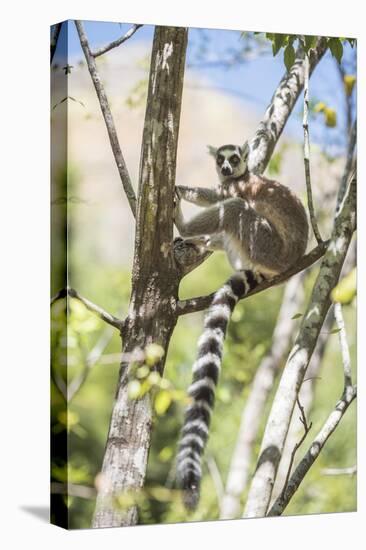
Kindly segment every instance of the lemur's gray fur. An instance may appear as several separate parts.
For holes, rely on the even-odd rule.
[[[193,366],[193,381],[187,392],[193,401],[186,410],[177,458],[177,479],[183,491],[184,504],[189,508],[195,508],[198,502],[201,476],[201,459],[208,437],[209,424],[215,397],[215,390],[221,366],[222,349],[228,322],[236,303],[263,280],[286,270],[298,261],[305,251],[308,238],[308,223],[305,210],[301,202],[287,187],[266,178],[249,173],[247,167],[249,148],[246,142],[243,147],[225,144],[217,149],[210,147],[209,152],[215,157],[219,183],[216,189],[176,187],[175,223],[181,235],[208,250],[224,250],[232,267],[236,272],[215,295],[205,317],[204,331],[199,340],[197,358]],[[183,217],[180,204],[181,198],[206,208],[187,223]]]

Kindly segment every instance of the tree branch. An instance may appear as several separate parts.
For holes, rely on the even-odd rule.
[[[91,52],[91,55],[95,58],[99,56],[104,54],[114,48],[117,47],[126,41],[133,36],[138,29],[144,25],[141,24],[135,24],[121,37],[118,39],[98,49],[93,52]]]
[[[264,281],[256,287],[243,298],[244,299],[284,282],[294,275],[311,266],[325,254],[328,245],[330,241],[325,241],[320,243],[310,252],[301,258],[297,264],[283,273]],[[212,294],[178,301],[177,306],[177,311],[178,315],[182,315],[203,310],[209,306],[215,293]]]
[[[245,513],[245,517],[262,517],[266,515],[278,467],[282,454],[296,399],[320,332],[325,317],[330,305],[330,294],[337,282],[355,227],[356,203],[356,178],[353,177],[348,189],[340,211],[335,217],[331,241],[324,256],[306,313],[303,317],[300,329],[289,357],[275,396],[263,438],[260,454],[248,497]]]
[[[121,331],[123,325],[123,321],[110,314],[97,305],[93,303],[89,300],[80,295],[77,291],[71,288],[67,288],[67,295],[78,300],[90,311],[96,314],[100,318],[107,323]]]
[[[341,304],[337,302],[334,306],[334,315],[336,322],[337,327],[339,331],[339,340],[342,358],[344,374],[344,381],[345,389],[352,385],[351,361],[345,326]]]
[[[105,122],[111,146],[123,187],[127,197],[132,212],[135,218],[136,212],[136,198],[125,162],[119,142],[112,114],[110,108],[107,96],[99,75],[94,57],[91,52],[87,37],[81,21],[75,21],[75,23],[79,37],[81,46],[83,50],[89,71],[91,77],[96,91],[100,106]]]
[[[298,406],[300,410],[301,415],[299,418],[304,428],[304,432],[300,440],[295,444],[293,449],[291,453],[290,461],[287,472],[285,480],[283,489],[281,494],[284,495],[288,484],[293,464],[295,456],[297,451],[305,440],[312,426],[312,422],[308,424],[304,408],[301,404],[298,395],[296,401]]]
[[[321,473],[324,475],[330,476],[345,475],[355,475],[357,472],[357,467],[355,464],[354,466],[346,468],[326,468],[322,469]]]
[[[337,205],[340,205],[343,199],[348,183],[349,175],[352,171],[352,168],[355,161],[354,158],[354,152],[356,147],[357,135],[357,120],[355,120],[350,133],[348,147],[346,163],[345,170],[344,170],[340,186],[338,192],[337,201]]]
[[[250,152],[248,168],[252,172],[258,174],[263,173],[270,159],[276,144],[303,88],[305,75],[304,53],[301,47],[297,51],[296,59],[290,71],[286,72],[274,93],[263,119],[250,143]],[[324,38],[320,38],[315,48],[309,51],[309,74],[311,75],[316,66],[324,54],[327,48],[326,41]]]
[[[84,367],[82,371],[79,376],[75,376],[71,381],[67,388],[67,399],[69,403],[75,396],[83,385],[87,378],[91,370],[101,357],[105,349],[109,343],[113,336],[114,331],[112,327],[108,326],[102,333],[95,345],[87,355],[84,360]],[[120,359],[120,353],[119,355],[119,361]]]
[[[304,95],[303,118],[304,142],[304,161],[306,185],[309,212],[312,228],[318,244],[323,241],[322,240],[318,227],[314,210],[311,184],[310,167],[310,152],[309,133],[308,118],[309,96],[309,58],[307,54],[305,54],[304,65]]]
[[[349,406],[356,397],[357,391],[355,386],[350,386],[348,391],[345,390],[341,399],[336,405],[313,442],[308,451],[297,467],[290,480],[285,491],[275,502],[269,512],[267,516],[276,516],[281,515],[312,465],[315,461],[327,441],[338,425]]]

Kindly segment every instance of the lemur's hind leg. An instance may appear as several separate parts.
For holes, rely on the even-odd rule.
[[[278,272],[284,269],[281,260],[283,256],[284,244],[277,231],[265,217],[259,214],[246,200],[238,198],[230,198],[207,208],[186,222],[183,217],[179,202],[177,203],[175,211],[175,222],[182,236],[191,238],[207,235],[215,239],[217,235],[224,234],[231,236],[245,253],[249,260],[254,264],[258,264],[272,271]]]

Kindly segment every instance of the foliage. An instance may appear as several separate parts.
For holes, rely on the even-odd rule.
[[[288,71],[289,71],[295,60],[296,52],[294,47],[301,45],[307,55],[310,51],[310,50],[315,47],[318,39],[318,37],[314,35],[300,35],[276,33],[266,33],[265,36],[272,44],[272,50],[274,57],[278,54],[280,50],[283,50],[284,63]],[[327,37],[327,45],[335,59],[340,63],[343,55],[343,45],[346,41],[353,47],[354,47],[356,40],[352,38],[345,38]]]

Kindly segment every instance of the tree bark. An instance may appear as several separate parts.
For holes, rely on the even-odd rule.
[[[159,344],[167,351],[170,337],[177,321],[176,306],[178,294],[179,272],[174,260],[173,247],[173,223],[172,216],[175,179],[176,154],[178,137],[187,35],[185,28],[156,27],[153,43],[140,169],[134,257],[132,279],[132,291],[128,316],[122,329],[124,354],[138,349],[143,349],[151,342]],[[139,399],[130,399],[128,395],[129,363],[122,363],[118,387],[110,425],[93,523],[93,527],[109,527],[135,524],[138,519],[136,506],[123,510],[116,507],[114,500],[121,493],[127,491],[137,491],[142,488],[145,477],[152,426],[152,410],[149,393]],[[165,357],[155,366],[162,375],[164,366]]]

